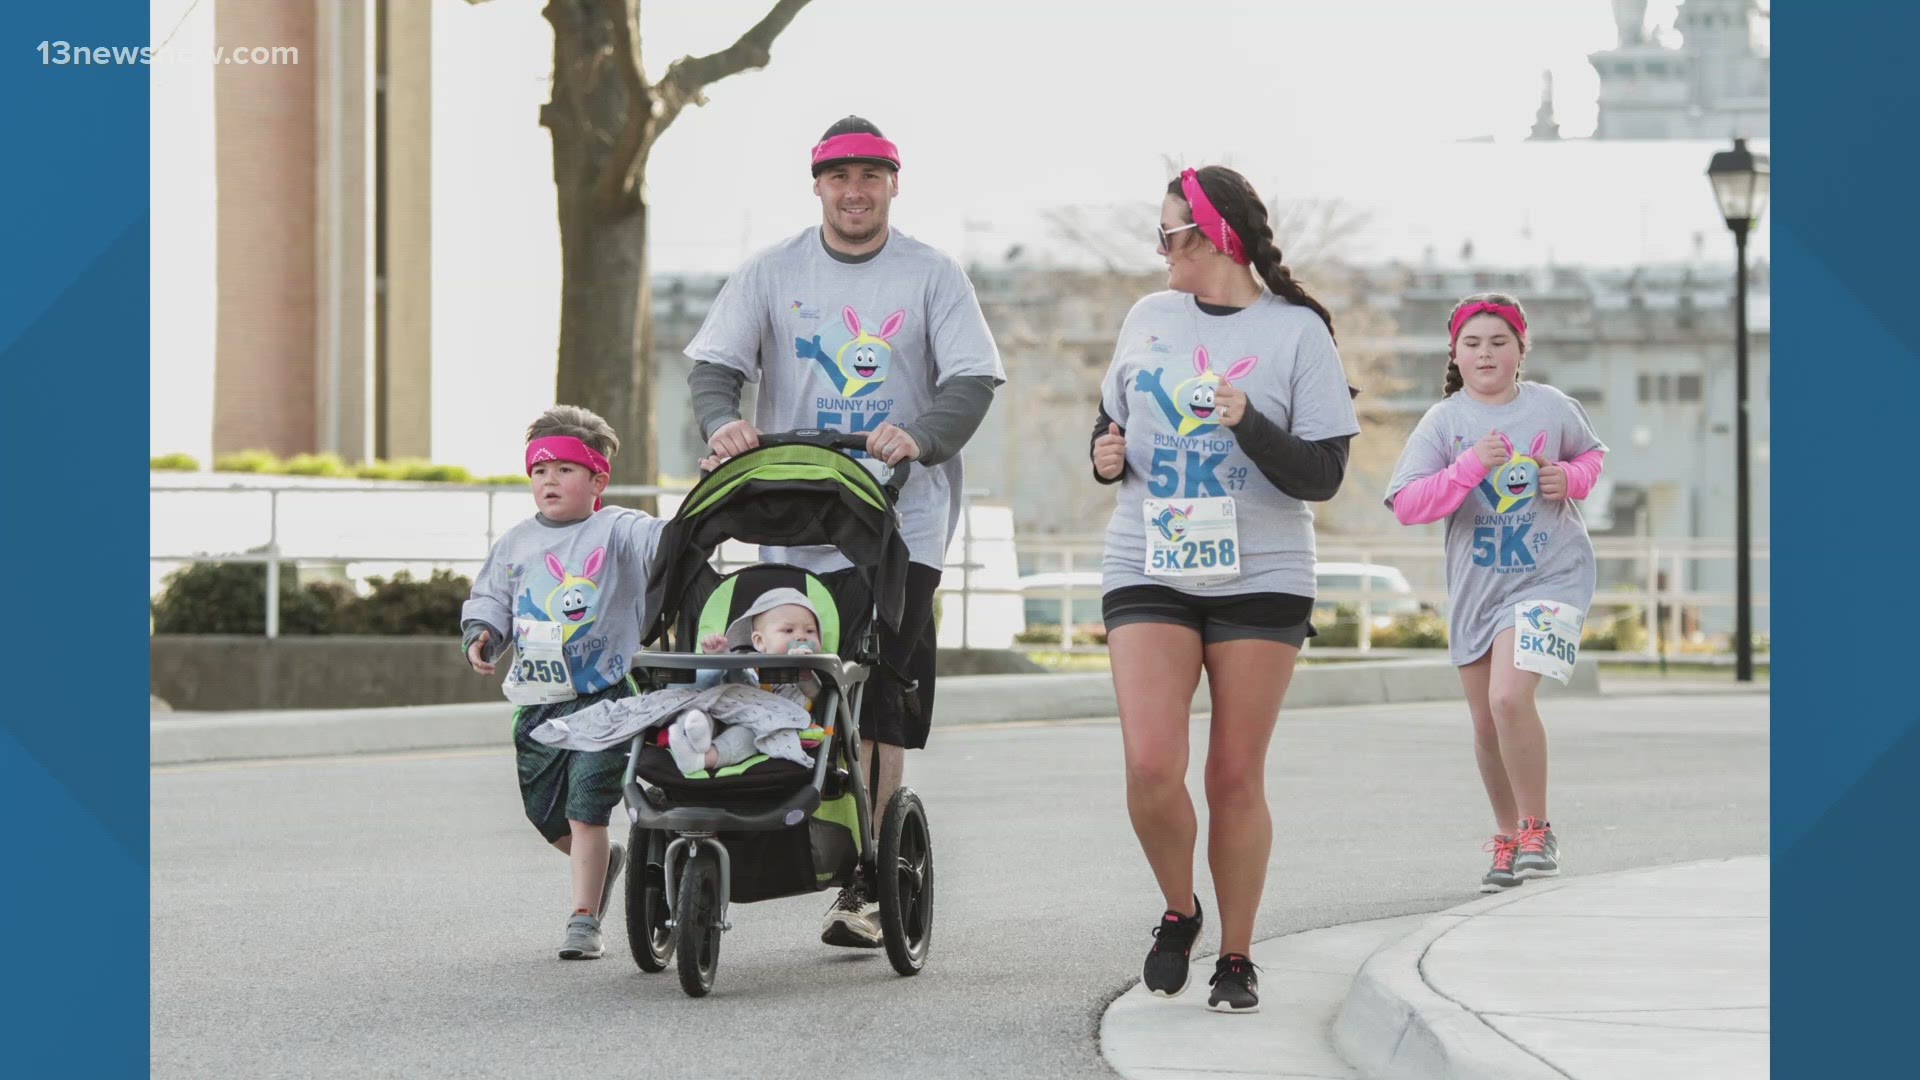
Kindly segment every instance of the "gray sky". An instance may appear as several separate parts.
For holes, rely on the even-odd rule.
[[[1469,236],[1484,259],[1621,263],[1689,258],[1697,230],[1719,228],[1704,171],[1712,146],[1660,144],[1543,147],[1522,142],[1534,120],[1543,70],[1552,70],[1561,134],[1578,138],[1593,131],[1597,80],[1587,56],[1616,43],[1609,0],[1188,0],[1181,2],[1058,0],[899,3],[895,0],[815,0],[776,43],[772,65],[713,85],[708,107],[682,114],[653,157],[654,264],[658,269],[719,270],[817,218],[806,171],[807,150],[827,124],[851,112],[874,120],[903,150],[898,226],[957,253],[989,256],[1036,237],[1040,206],[1152,201],[1168,178],[1164,162],[1235,164],[1269,197],[1335,196],[1372,216],[1377,226],[1360,256],[1416,258],[1429,246],[1450,259]],[[770,7],[769,0],[716,0],[702,4],[648,2],[643,11],[643,48],[653,76],[677,56],[721,49]],[[1676,0],[1648,3],[1648,26],[1671,26]]]
[[[708,106],[686,111],[655,149],[650,168],[651,264],[656,274],[726,272],[753,251],[819,221],[806,161],[819,132],[849,112],[869,117],[900,145],[904,159],[896,225],[966,260],[995,261],[1012,245],[1046,249],[1045,207],[1152,206],[1168,179],[1166,163],[1235,165],[1269,198],[1338,198],[1372,225],[1344,254],[1356,260],[1455,261],[1468,239],[1481,263],[1615,265],[1732,258],[1703,172],[1715,146],[1704,143],[1527,143],[1544,69],[1553,71],[1561,134],[1578,139],[1593,130],[1597,81],[1587,56],[1616,43],[1610,0],[815,0],[775,44],[772,65],[710,86]],[[552,40],[538,0],[434,0],[434,458],[490,472],[515,472],[526,404],[552,395],[560,273],[549,138],[537,121],[551,81]],[[207,456],[211,430],[213,222],[211,69],[156,69],[155,168],[155,250],[168,260],[157,280],[151,446]],[[721,50],[766,12],[773,0],[644,0],[641,35],[648,72],[657,79],[677,57]],[[212,6],[203,4],[181,32],[184,44],[213,44]],[[190,0],[155,2],[155,35],[167,33]],[[1671,25],[1677,0],[1649,0],[1648,25]],[[1138,260],[1154,265],[1144,211]],[[1752,252],[1768,253],[1766,218]]]

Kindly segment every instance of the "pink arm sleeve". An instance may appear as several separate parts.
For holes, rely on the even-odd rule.
[[[1445,518],[1460,506],[1474,487],[1486,477],[1487,470],[1475,452],[1470,448],[1443,470],[1408,484],[1394,495],[1393,506],[1397,519],[1404,525],[1424,524]]]
[[[1567,476],[1567,497],[1571,500],[1582,500],[1587,498],[1602,471],[1605,451],[1597,449],[1581,454],[1569,461],[1560,463]]]

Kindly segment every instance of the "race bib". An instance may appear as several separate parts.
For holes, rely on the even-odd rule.
[[[541,620],[515,618],[516,662],[503,683],[503,691],[508,700],[517,705],[544,705],[570,700],[577,696],[563,651],[564,629],[563,624]]]
[[[1515,604],[1514,662],[1517,668],[1538,673],[1566,684],[1572,677],[1583,632],[1584,612],[1569,604],[1538,600],[1529,600]]]
[[[1153,577],[1188,580],[1213,580],[1229,578],[1241,573],[1234,500],[1231,496],[1185,500],[1142,500],[1147,546],[1144,572]]]

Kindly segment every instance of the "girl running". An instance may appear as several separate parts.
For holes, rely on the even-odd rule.
[[[1474,725],[1475,755],[1498,830],[1486,847],[1494,856],[1480,891],[1498,892],[1532,878],[1558,875],[1561,855],[1547,812],[1548,743],[1534,697],[1542,675],[1568,680],[1595,585],[1595,556],[1577,503],[1588,495],[1601,472],[1605,450],[1578,401],[1551,387],[1519,379],[1528,344],[1528,322],[1517,299],[1489,292],[1462,299],[1447,319],[1450,344],[1443,399],[1427,411],[1408,440],[1385,499],[1403,525],[1446,520],[1450,658],[1460,671]]]

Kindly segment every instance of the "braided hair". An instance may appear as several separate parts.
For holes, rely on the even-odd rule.
[[[1269,290],[1279,297],[1314,311],[1325,323],[1330,335],[1334,333],[1332,316],[1324,305],[1312,297],[1284,263],[1282,251],[1276,246],[1266,207],[1248,180],[1234,169],[1213,165],[1197,169],[1197,178],[1208,199],[1240,238],[1254,269]],[[1168,184],[1167,193],[1186,202],[1180,179],[1176,178]],[[1190,206],[1186,214],[1191,221]]]
[[[1446,321],[1450,337],[1448,349],[1448,361],[1444,383],[1443,398],[1451,396],[1464,387],[1463,377],[1454,357],[1454,343],[1450,336],[1454,318],[1462,309],[1470,305],[1483,302],[1512,307],[1520,311],[1524,320],[1526,315],[1518,300],[1504,293],[1487,292],[1467,296],[1454,305],[1448,314]],[[1519,342],[1523,359],[1530,345],[1526,334],[1509,323]],[[1516,369],[1515,382],[1520,381],[1520,372]]]

